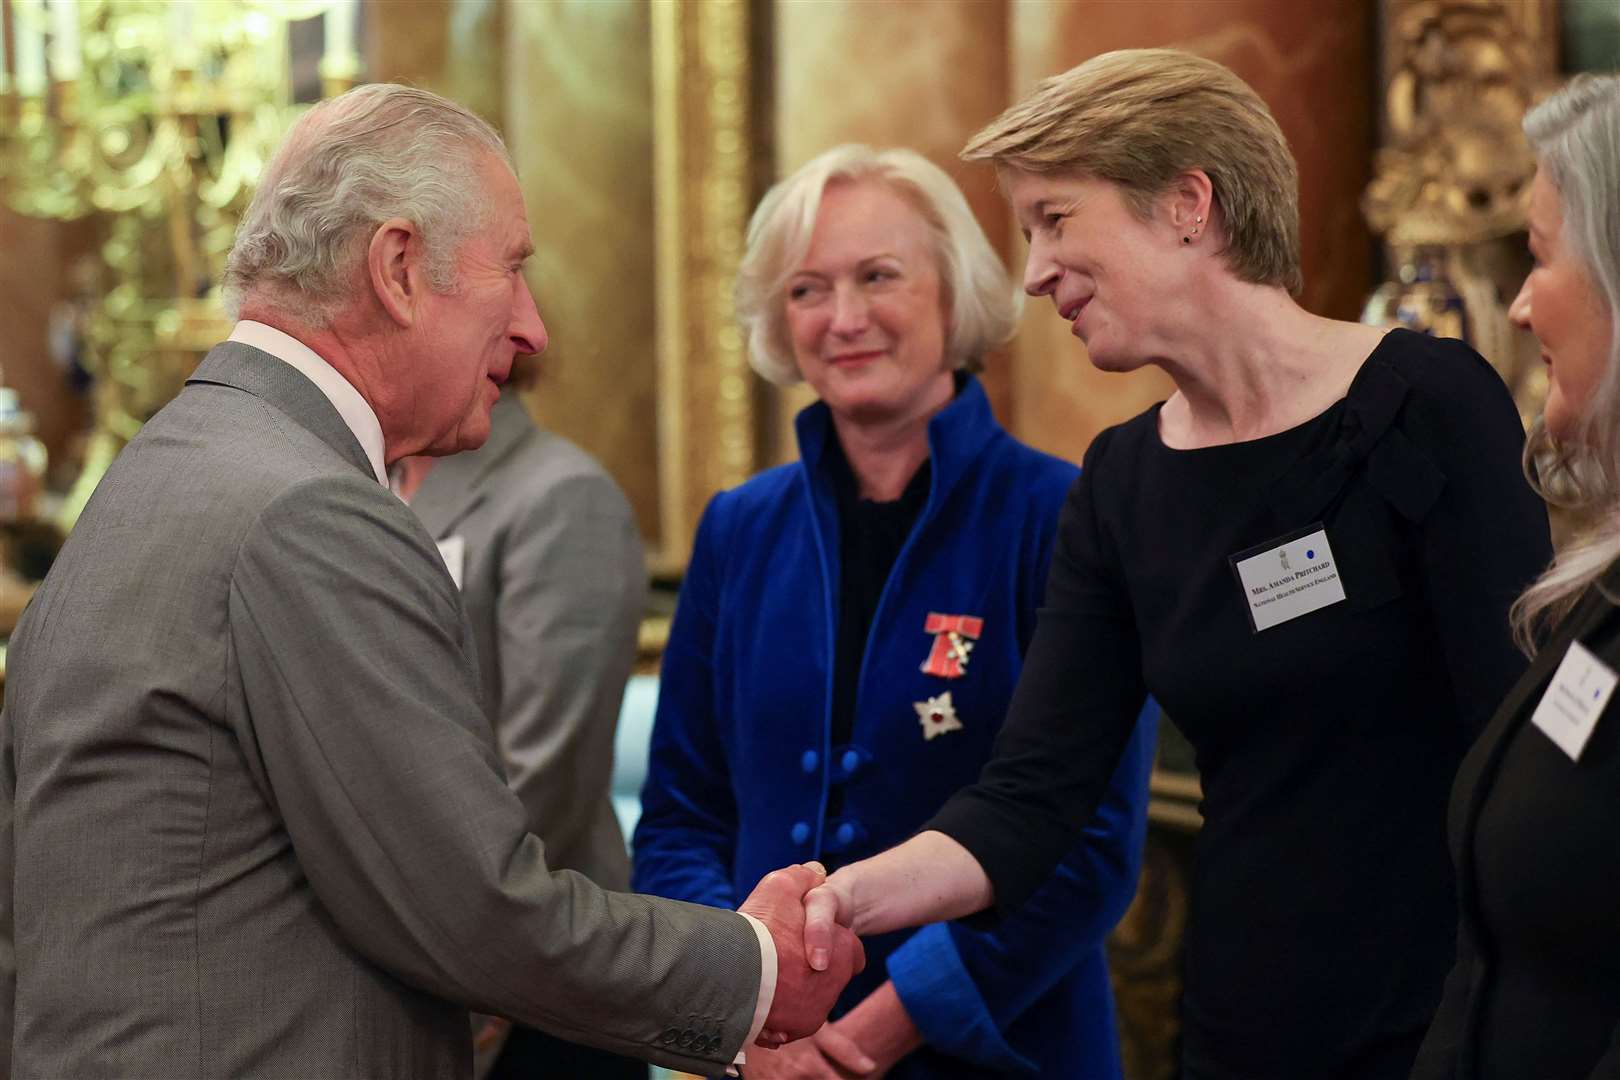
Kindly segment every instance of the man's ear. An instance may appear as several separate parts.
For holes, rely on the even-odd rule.
[[[428,286],[422,262],[422,238],[416,226],[404,218],[394,218],[381,223],[373,233],[367,250],[367,268],[371,286],[380,304],[394,322],[402,328],[412,326],[416,320],[418,304]]]

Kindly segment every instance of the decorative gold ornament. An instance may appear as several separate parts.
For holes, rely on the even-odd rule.
[[[1362,320],[1375,325],[1396,325],[1468,341],[1497,368],[1513,391],[1526,422],[1539,411],[1546,392],[1545,376],[1507,318],[1504,298],[1518,288],[1519,269],[1508,256],[1525,226],[1528,192],[1536,165],[1520,127],[1525,110],[1550,86],[1552,62],[1539,5],[1510,0],[1385,0],[1386,140],[1376,157],[1376,174],[1362,200],[1368,222],[1384,239],[1393,276],[1373,293]]]
[[[701,3],[663,3],[652,5],[654,83],[657,250],[656,258],[659,388],[660,530],[663,541],[654,563],[665,571],[684,567],[702,509],[714,492],[745,481],[757,468],[756,387],[731,300],[756,182],[750,5],[742,0],[707,0]]]
[[[358,0],[240,1],[233,3],[169,3],[158,0],[10,0],[9,36],[15,63],[0,73],[0,198],[24,215],[69,220],[97,213],[107,218],[107,238],[101,250],[112,284],[87,317],[85,366],[95,377],[93,428],[80,477],[64,506],[62,524],[70,527],[111,459],[147,418],[172,397],[202,352],[229,333],[218,291],[235,227],[267,158],[298,111],[292,103],[288,24],[321,15],[327,44],[320,68],[327,94],[347,89],[359,74],[359,59],[354,47]]]

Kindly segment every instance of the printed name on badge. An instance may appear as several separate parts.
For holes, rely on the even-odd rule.
[[[1252,627],[1258,632],[1343,601],[1346,595],[1324,528],[1318,525],[1293,536],[1232,557],[1231,562],[1245,598]]]
[[[1578,642],[1572,642],[1544,695],[1532,715],[1532,722],[1573,760],[1578,760],[1620,677],[1607,665]]]

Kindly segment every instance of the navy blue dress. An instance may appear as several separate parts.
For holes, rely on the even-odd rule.
[[[1361,1080],[1406,1077],[1452,961],[1457,921],[1444,824],[1449,787],[1464,752],[1526,663],[1510,642],[1507,607],[1551,558],[1545,510],[1519,472],[1523,430],[1498,375],[1465,344],[1393,330],[1367,359],[1344,400],[1299,427],[1254,441],[1179,452],[1158,438],[1158,407],[1099,436],[1064,510],[1046,603],[995,757],[977,786],[960,794],[929,825],[960,840],[986,868],[1004,910],[1032,892],[1106,789],[1114,754],[1129,740],[1137,707],[1150,691],[1193,743],[1203,784],[1205,824],[1197,842],[1184,1000],[1184,1076],[1201,1080]],[[1257,633],[1230,559],[1317,525],[1326,529],[1346,599]]]

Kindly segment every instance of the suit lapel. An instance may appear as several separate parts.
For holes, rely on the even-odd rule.
[[[226,342],[214,346],[188,379],[186,383],[208,383],[233,387],[251,394],[272,405],[319,438],[369,478],[375,479],[373,468],[358,440],[327,397],[306,377],[290,365],[260,350],[238,342]]]
[[[1587,589],[1563,625],[1559,627],[1544,649],[1539,652],[1526,674],[1506,697],[1491,726],[1495,727],[1498,720],[1516,716],[1522,721],[1528,717],[1527,705],[1544,691],[1557,667],[1562,661],[1571,643],[1585,637],[1611,615],[1615,605],[1606,597],[1614,595],[1620,584],[1620,565],[1608,571]]]
[[[490,437],[480,450],[443,457],[436,461],[409,504],[435,540],[445,539],[465,517],[484,501],[483,481],[504,459],[519,447],[536,429],[516,391],[504,391],[492,410]]]
[[[1460,827],[1453,834],[1453,860],[1456,868],[1459,899],[1466,915],[1478,923],[1479,914],[1475,908],[1473,859],[1478,818],[1493,787],[1506,750],[1532,714],[1531,703],[1542,695],[1573,641],[1583,638],[1613,613],[1615,606],[1602,593],[1613,595],[1620,584],[1620,565],[1603,574],[1599,586],[1591,586],[1503,701],[1480,736],[1479,743],[1464,764],[1458,778],[1459,790],[1465,801]],[[1478,763],[1471,769],[1469,758]]]

